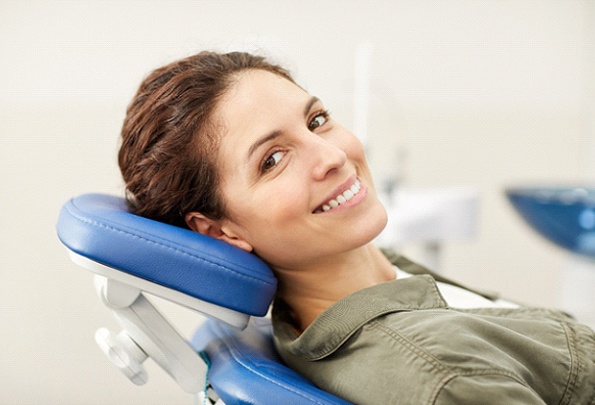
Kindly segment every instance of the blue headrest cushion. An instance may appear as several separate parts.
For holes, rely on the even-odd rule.
[[[98,194],[85,194],[70,200],[62,208],[57,226],[58,236],[64,245],[75,253],[102,264],[214,304],[252,315],[261,316],[265,315],[276,291],[277,282],[270,268],[256,256],[223,242],[195,232],[135,215],[129,212],[125,199],[113,196]]]

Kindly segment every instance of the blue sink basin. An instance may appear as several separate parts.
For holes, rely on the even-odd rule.
[[[531,227],[547,239],[559,246],[579,254],[595,257],[595,188],[512,188],[505,191],[506,195],[514,207]]]

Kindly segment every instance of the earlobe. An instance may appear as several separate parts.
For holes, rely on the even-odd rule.
[[[216,238],[237,247],[249,253],[253,251],[253,247],[246,241],[240,238],[236,237],[230,237],[226,235],[228,234],[222,233],[220,238]]]
[[[249,243],[222,226],[221,221],[213,220],[198,212],[193,212],[186,214],[185,221],[189,228],[194,231],[214,238],[223,241],[248,252],[252,252],[253,248]]]

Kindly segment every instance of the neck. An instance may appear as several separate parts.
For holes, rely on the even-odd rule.
[[[370,243],[357,249],[320,260],[316,262],[301,266],[297,269],[274,269],[279,283],[277,294],[278,298],[283,300],[289,307],[292,313],[296,328],[302,331],[327,308],[339,300],[357,291],[395,278],[395,274],[391,264],[375,245]]]

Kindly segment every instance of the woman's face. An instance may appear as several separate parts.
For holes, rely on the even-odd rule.
[[[221,223],[224,232],[252,247],[254,252],[274,267],[290,269],[313,263],[366,244],[378,235],[386,224],[386,212],[376,195],[362,145],[354,135],[330,118],[322,102],[288,80],[266,71],[254,70],[241,73],[216,108],[214,115],[223,128],[217,162],[222,181],[221,190],[227,216]]]

